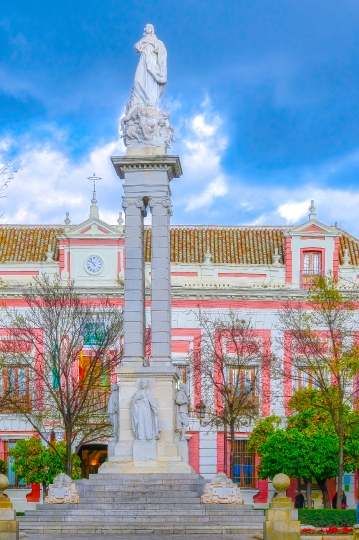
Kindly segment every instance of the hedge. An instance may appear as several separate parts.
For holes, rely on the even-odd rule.
[[[302,525],[311,525],[317,527],[328,527],[332,526],[343,527],[347,526],[352,528],[356,521],[356,510],[352,509],[345,510],[337,509],[299,509],[298,513],[299,519]]]

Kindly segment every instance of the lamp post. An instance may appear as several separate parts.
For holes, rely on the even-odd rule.
[[[199,419],[200,424],[201,426],[203,425],[203,421],[205,417],[206,411],[206,406],[202,399],[197,405],[196,408],[196,414]]]

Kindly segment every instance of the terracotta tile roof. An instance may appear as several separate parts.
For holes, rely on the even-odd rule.
[[[283,263],[284,249],[284,233],[289,227],[240,226],[236,227],[186,226],[172,226],[170,231],[171,241],[171,261],[177,263],[203,263],[205,251],[210,251],[213,263],[226,264],[270,264],[276,247]],[[64,232],[62,225],[0,225],[0,263],[9,262],[40,262],[46,260],[46,252],[50,243],[54,252],[53,260],[58,260],[58,242],[56,235]],[[339,229],[342,234],[340,238],[340,245],[339,260],[342,265],[345,247],[349,250],[351,264],[359,266],[359,240],[344,231]],[[150,262],[151,256],[151,228],[147,227],[145,231],[145,256],[146,262]]]
[[[344,251],[347,247],[350,257],[350,264],[355,265],[359,265],[359,240],[352,236],[346,232],[341,230],[342,234],[340,238],[339,262],[341,265],[343,262]]]
[[[38,262],[46,260],[46,254],[49,243],[52,247],[54,252],[53,259],[58,261],[58,241],[55,235],[63,232],[62,226],[51,226],[43,225],[36,226],[8,225],[4,225],[0,227],[0,262]]]
[[[222,264],[230,263],[237,264],[272,264],[272,256],[277,248],[283,263],[284,237],[284,232],[289,227],[208,227],[204,226],[192,227],[172,227],[170,232],[171,240],[171,262],[180,263],[203,263],[206,250],[210,252],[212,256],[211,262]],[[145,232],[145,256],[146,262],[150,262],[151,252],[151,231],[149,227]]]

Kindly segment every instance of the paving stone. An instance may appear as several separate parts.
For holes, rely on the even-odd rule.
[[[74,534],[70,532],[66,534],[32,534],[28,533],[28,540],[98,540],[100,534]],[[151,535],[151,540],[213,540],[212,534],[208,535],[207,534],[185,535],[178,534],[174,535]],[[249,540],[253,538],[253,533],[251,534],[241,534],[221,535],[220,540]],[[125,534],[121,536],[121,540],[144,540],[144,534],[135,535],[131,534],[129,535]],[[100,536],[105,540],[118,540],[119,538],[117,534],[106,534]]]

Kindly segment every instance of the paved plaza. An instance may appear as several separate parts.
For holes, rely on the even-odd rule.
[[[224,535],[203,534],[187,535],[149,535],[145,534],[141,535],[125,535],[111,534],[107,535],[89,534],[81,534],[77,535],[69,534],[28,534],[26,538],[29,540],[98,540],[143,540],[148,537],[152,540],[216,540],[218,537],[218,540],[248,540],[253,539],[253,534],[244,534],[236,535],[238,534]]]

